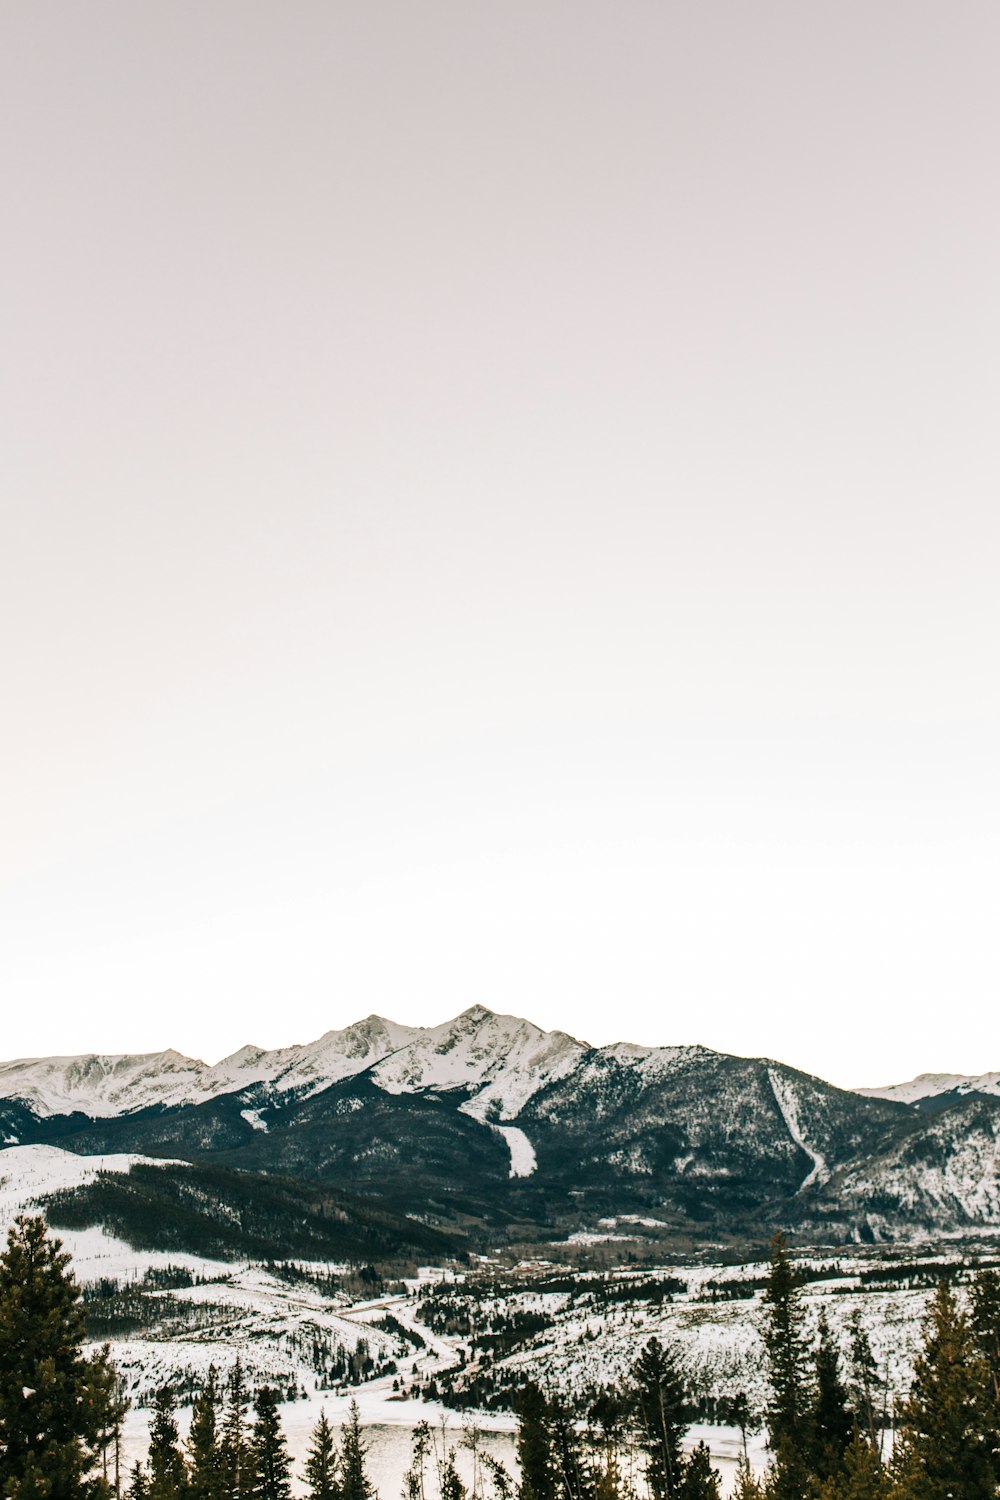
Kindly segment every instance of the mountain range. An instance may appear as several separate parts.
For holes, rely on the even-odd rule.
[[[664,1239],[762,1237],[779,1225],[805,1241],[834,1242],[970,1233],[1000,1225],[1000,1074],[965,1079],[936,1074],[885,1089],[842,1090],[776,1061],[729,1056],[700,1047],[593,1046],[565,1034],[476,1006],[436,1027],[407,1027],[373,1016],[307,1044],[269,1051],[247,1046],[214,1066],[175,1053],[24,1059],[0,1064],[0,1141],[5,1147],[41,1143],[84,1155],[134,1153],[228,1171],[276,1174],[380,1203],[382,1212],[466,1236],[470,1244],[553,1239],[612,1216],[644,1217]]]

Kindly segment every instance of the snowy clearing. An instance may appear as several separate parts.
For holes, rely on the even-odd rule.
[[[509,1148],[511,1161],[509,1174],[511,1178],[529,1178],[537,1168],[537,1160],[535,1150],[525,1133],[517,1127],[496,1125],[494,1129],[504,1138]]]

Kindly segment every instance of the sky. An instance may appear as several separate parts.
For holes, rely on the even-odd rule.
[[[687,3],[440,0],[167,0],[9,4],[0,54],[0,163],[5,197],[0,355],[0,1018],[0,1056],[177,1049],[213,1061],[241,1046],[300,1043],[371,1013],[432,1025],[477,1002],[598,1042],[692,1043],[783,1060],[846,1086],[999,1068],[1000,261],[998,8],[991,3]]]

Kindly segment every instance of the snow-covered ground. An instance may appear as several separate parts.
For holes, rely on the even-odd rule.
[[[801,1193],[817,1182],[825,1182],[829,1175],[825,1158],[804,1139],[798,1116],[798,1102],[790,1080],[781,1076],[774,1068],[768,1068],[768,1078],[775,1098],[791,1137],[814,1165],[797,1189]]]
[[[509,1174],[511,1178],[522,1178],[531,1176],[537,1168],[536,1153],[529,1139],[523,1130],[510,1126],[495,1126],[496,1131],[505,1139],[510,1152],[511,1162]]]
[[[0,1241],[18,1213],[38,1211],[38,1203],[57,1192],[90,1184],[103,1172],[128,1173],[135,1164],[165,1165],[164,1161],[131,1154],[81,1156],[46,1145],[10,1147],[0,1152]],[[93,1282],[103,1278],[125,1281],[140,1280],[149,1269],[162,1270],[169,1266],[185,1269],[197,1276],[208,1277],[232,1272],[232,1264],[175,1251],[138,1250],[98,1226],[84,1229],[59,1229],[59,1237],[73,1259],[73,1268],[80,1282]]]
[[[415,1423],[447,1421],[458,1443],[464,1418],[413,1396],[413,1388],[463,1366],[471,1372],[486,1356],[471,1340],[432,1331],[424,1302],[441,1296],[469,1308],[480,1331],[529,1311],[549,1320],[494,1366],[515,1381],[523,1375],[565,1395],[622,1380],[651,1335],[676,1347],[695,1396],[720,1399],[744,1392],[757,1412],[766,1402],[759,1288],[767,1265],[721,1263],[576,1273],[542,1265],[502,1274],[495,1263],[487,1269],[488,1286],[450,1269],[428,1267],[399,1294],[360,1301],[340,1292],[330,1295],[326,1279],[346,1268],[305,1264],[299,1281],[268,1267],[171,1252],[137,1250],[100,1228],[60,1232],[81,1282],[128,1281],[141,1289],[150,1316],[134,1336],[115,1339],[111,1348],[134,1404],[128,1423],[128,1452],[144,1451],[147,1400],[168,1381],[190,1390],[214,1364],[223,1379],[239,1356],[254,1386],[268,1381],[301,1397],[282,1408],[293,1454],[300,1463],[321,1406],[335,1425],[344,1421],[351,1398],[359,1403],[383,1500],[396,1500]],[[815,1329],[821,1309],[846,1348],[848,1321],[857,1310],[870,1338],[877,1367],[896,1399],[909,1385],[928,1291],[861,1285],[863,1268],[903,1265],[912,1253],[900,1247],[831,1254],[802,1293],[807,1322]],[[0,1151],[0,1234],[16,1216],[60,1189],[91,1183],[99,1172],[125,1172],[146,1158],[123,1155],[84,1158],[48,1145]],[[634,1215],[604,1220],[570,1238],[577,1243],[632,1239],[627,1230],[656,1224]],[[705,1437],[727,1480],[738,1456],[738,1435],[726,1428],[692,1432]],[[474,1419],[510,1467],[512,1416],[494,1412]],[[362,1359],[367,1351],[372,1379],[331,1389],[330,1357]],[[187,1272],[195,1284],[161,1290],[146,1275],[172,1267]],[[937,1248],[935,1260],[960,1260],[960,1248]],[[664,1284],[659,1300],[648,1288],[658,1275]],[[546,1290],[545,1276],[559,1275],[558,1290]],[[764,1461],[759,1442],[751,1458]]]
[[[912,1104],[918,1103],[922,1099],[935,1097],[941,1094],[955,1092],[959,1094],[977,1093],[991,1095],[1000,1095],[1000,1072],[989,1072],[979,1075],[962,1075],[939,1073],[926,1073],[904,1083],[875,1087],[857,1087],[854,1092],[868,1097],[881,1098]]]

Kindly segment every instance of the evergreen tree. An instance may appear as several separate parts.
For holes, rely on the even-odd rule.
[[[425,1500],[426,1466],[431,1449],[431,1436],[429,1424],[425,1421],[420,1421],[413,1430],[410,1467],[403,1475],[403,1490],[404,1500]]]
[[[725,1405],[725,1420],[740,1429],[742,1456],[745,1460],[747,1456],[747,1431],[751,1424],[751,1414],[748,1396],[744,1391],[738,1391]]]
[[[174,1397],[169,1387],[163,1387],[154,1398],[153,1417],[151,1421],[148,1454],[149,1478],[148,1492],[150,1500],[174,1500],[182,1493],[185,1475],[184,1464],[178,1441],[178,1431],[174,1413]]]
[[[585,1500],[592,1488],[592,1483],[582,1451],[580,1438],[572,1412],[561,1402],[552,1402],[549,1409],[549,1419],[559,1494],[566,1500]]]
[[[127,1494],[127,1500],[148,1500],[149,1494],[148,1479],[140,1463],[135,1463],[132,1469]]]
[[[764,1491],[762,1486],[755,1476],[747,1458],[745,1454],[740,1457],[737,1463],[730,1500],[764,1500]]]
[[[0,1259],[0,1494],[30,1500],[52,1496],[62,1500],[78,1500],[108,1492],[108,1485],[90,1474],[104,1441],[112,1380],[104,1354],[84,1358],[85,1323],[79,1290],[59,1241],[50,1238],[42,1217],[19,1216],[9,1232],[6,1249]]]
[[[250,1459],[253,1475],[251,1494],[254,1500],[290,1500],[290,1466],[285,1439],[281,1429],[277,1394],[271,1387],[264,1387],[257,1394],[254,1402],[255,1420],[250,1448]]]
[[[671,1500],[677,1494],[681,1476],[681,1441],[687,1427],[684,1410],[684,1389],[674,1356],[654,1337],[648,1341],[632,1370],[630,1380],[642,1445],[647,1456],[646,1477],[653,1500]]]
[[[366,1449],[361,1434],[360,1415],[356,1401],[352,1400],[349,1409],[349,1420],[343,1432],[340,1465],[340,1500],[374,1500],[375,1492],[366,1470],[365,1459]]]
[[[704,1442],[699,1442],[683,1463],[680,1483],[678,1491],[679,1500],[720,1500],[720,1474],[712,1468],[709,1449]]]
[[[100,1453],[102,1479],[105,1487],[117,1496],[121,1495],[120,1476],[121,1429],[124,1417],[131,1403],[127,1398],[124,1381],[110,1363],[110,1348],[106,1344],[101,1352],[100,1362],[95,1368],[94,1393],[98,1432],[96,1445]]]
[[[973,1280],[971,1292],[971,1324],[976,1348],[987,1369],[987,1403],[989,1407],[988,1428],[993,1454],[995,1475],[1000,1482],[1000,1275],[994,1270],[979,1271]]]
[[[549,1408],[543,1392],[533,1381],[522,1387],[517,1403],[518,1429],[516,1448],[520,1472],[518,1500],[555,1500],[557,1489],[555,1460]]]
[[[304,1474],[309,1500],[341,1500],[337,1476],[338,1458],[332,1429],[323,1410],[312,1432],[310,1449],[304,1467]],[[423,1490],[418,1490],[413,1500],[420,1500]]]
[[[590,1441],[600,1445],[602,1452],[596,1474],[592,1475],[592,1486],[595,1500],[618,1500],[626,1490],[621,1468],[621,1451],[630,1416],[627,1390],[623,1387],[602,1386],[596,1393],[588,1411],[589,1422],[596,1430]]]
[[[484,1472],[489,1476],[493,1488],[494,1500],[514,1500],[514,1485],[509,1472],[503,1464],[492,1455],[484,1453],[481,1460]]]
[[[854,1429],[853,1418],[848,1404],[847,1392],[841,1379],[837,1346],[832,1337],[826,1315],[823,1311],[819,1318],[818,1343],[814,1358],[815,1392],[809,1426],[813,1444],[813,1471],[822,1482],[839,1472]]]
[[[224,1500],[249,1500],[253,1478],[250,1460],[247,1424],[248,1398],[241,1360],[237,1359],[230,1373],[227,1388],[227,1397],[221,1449],[222,1493]]]
[[[851,1392],[858,1424],[873,1451],[880,1452],[879,1432],[885,1421],[885,1404],[878,1377],[877,1367],[868,1336],[862,1323],[859,1310],[855,1309],[849,1321]]]
[[[188,1492],[192,1500],[222,1500],[223,1492],[222,1454],[219,1445],[218,1422],[221,1395],[215,1365],[209,1368],[207,1381],[194,1402],[187,1444],[188,1466]]]
[[[450,1447],[443,1455],[439,1464],[438,1479],[440,1500],[466,1500],[466,1488],[458,1472],[456,1462],[456,1453],[454,1447]]]
[[[915,1363],[913,1387],[902,1411],[901,1433],[893,1464],[898,1486],[909,1500],[981,1500],[996,1493],[992,1446],[988,1432],[992,1397],[988,1365],[976,1348],[969,1322],[959,1308],[951,1288],[942,1281],[934,1295],[925,1324],[925,1344]]]
[[[996,1400],[1000,1403],[1000,1272],[991,1269],[979,1271],[973,1279],[971,1291],[971,1326],[978,1351],[987,1363],[991,1385]]]
[[[589,1492],[593,1500],[625,1500],[628,1493],[624,1484],[618,1457],[618,1450],[612,1443],[606,1443],[604,1451],[603,1460],[597,1470],[590,1478]]]
[[[110,1416],[112,1439],[111,1445],[113,1458],[114,1486],[114,1493],[119,1500],[122,1494],[121,1483],[121,1451],[123,1422],[131,1403],[127,1395],[124,1377],[118,1373],[116,1378]]]
[[[837,1474],[827,1480],[818,1493],[821,1500],[886,1500],[888,1489],[885,1471],[878,1453],[860,1430],[855,1429],[844,1455],[843,1462]]]
[[[763,1336],[767,1357],[771,1399],[767,1412],[770,1446],[773,1457],[766,1484],[769,1500],[801,1500],[809,1485],[809,1456],[813,1448],[811,1425],[808,1420],[809,1401],[806,1377],[807,1359],[799,1292],[800,1283],[788,1255],[786,1238],[779,1232],[773,1237],[769,1277],[763,1300],[765,1312]]]

